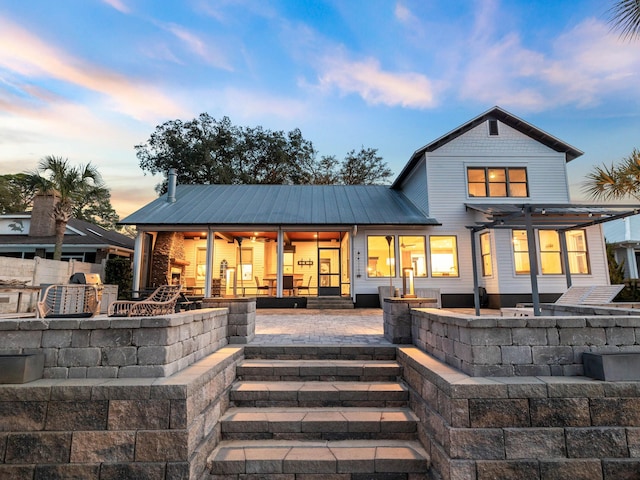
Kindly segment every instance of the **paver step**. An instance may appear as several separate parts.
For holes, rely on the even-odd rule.
[[[299,345],[246,345],[244,348],[245,359],[268,359],[291,360],[301,359],[346,360],[395,360],[396,356],[396,347],[392,345],[313,345],[309,344]]]
[[[221,419],[221,431],[224,439],[278,439],[299,440],[303,439],[334,440],[359,439],[400,439],[411,440],[415,439],[418,419],[414,413],[407,408],[313,408],[309,409],[299,408],[230,408]]]
[[[285,441],[223,441],[209,457],[207,463],[210,480],[225,480],[245,478],[245,475],[259,475],[259,479],[280,478],[276,475],[314,474],[318,477],[344,474],[338,478],[358,479],[363,478],[406,479],[416,480],[426,478],[430,462],[428,455],[418,442],[386,440],[360,440],[358,441],[325,441],[321,442]]]
[[[352,298],[334,297],[307,297],[307,303],[306,305],[307,309],[354,309],[354,304]]]
[[[300,382],[288,381],[270,382],[243,381],[234,383],[230,392],[230,400],[234,406],[249,407],[333,407],[337,406],[348,407],[406,407],[409,396],[407,388],[399,382],[324,382],[310,381]]]
[[[236,373],[239,380],[260,381],[293,381],[297,380],[314,381],[395,381],[401,376],[401,366],[395,361],[384,361],[328,360],[257,360],[245,360],[237,366]]]

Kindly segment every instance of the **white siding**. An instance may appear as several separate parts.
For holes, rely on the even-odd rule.
[[[498,264],[499,272],[499,282],[497,290],[488,289],[489,293],[514,294],[531,293],[530,275],[516,275],[513,262],[512,233],[510,229],[495,230],[497,249],[501,253]],[[607,260],[600,226],[593,226],[586,229],[587,243],[589,253],[590,275],[571,275],[572,285],[602,285],[609,284]],[[565,274],[560,275],[537,275],[539,293],[557,293],[564,292],[567,288]],[[539,255],[537,255],[537,264],[539,269]]]
[[[425,158],[423,157],[403,183],[401,187],[403,193],[413,204],[429,216],[428,205],[427,174],[426,169]]]

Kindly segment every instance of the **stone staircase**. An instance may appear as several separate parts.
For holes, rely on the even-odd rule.
[[[281,480],[321,479],[326,480],[418,480],[427,478],[429,463],[428,455],[417,440],[417,417],[408,407],[409,393],[400,381],[401,369],[395,360],[395,346],[268,346],[246,345],[245,360],[237,367],[237,380],[230,393],[230,407],[221,418],[222,441],[208,459],[209,480],[238,480],[242,479]]]
[[[315,296],[307,297],[307,309],[353,309],[354,305],[353,300],[349,297],[331,296],[321,297]]]

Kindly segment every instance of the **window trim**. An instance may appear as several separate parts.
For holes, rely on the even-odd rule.
[[[429,235],[429,240],[428,244],[429,252],[429,271],[431,278],[459,278],[460,276],[459,249],[457,237],[459,236],[455,235]],[[452,238],[455,240],[454,249],[455,250],[453,254],[454,258],[454,263],[456,270],[455,275],[451,275],[439,274],[434,273],[433,268],[435,263],[433,258],[432,245],[432,238]]]
[[[484,232],[479,235],[480,253],[481,257],[482,275],[484,277],[493,277],[493,257],[491,247],[491,237],[490,232]],[[486,244],[488,247],[486,253],[483,249],[483,239],[486,239]],[[485,258],[488,258],[489,272],[487,273]]]
[[[466,165],[467,197],[472,199],[479,198],[529,198],[530,195],[528,177],[528,171],[526,166],[476,166]],[[490,182],[489,170],[504,170],[505,181],[504,181],[506,195],[502,196],[494,195],[490,195],[491,191],[490,187],[491,183],[498,184],[502,184],[503,182]],[[525,182],[511,182],[509,174],[511,170],[524,170]],[[484,182],[472,182],[471,183],[469,173],[472,170],[484,170]],[[524,184],[526,192],[526,196],[517,196],[511,195],[511,184],[520,185]],[[484,196],[475,196],[470,194],[470,185],[478,185],[484,183]]]

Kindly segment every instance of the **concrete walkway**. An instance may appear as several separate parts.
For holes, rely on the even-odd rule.
[[[383,322],[382,309],[326,310],[304,309],[261,309],[256,312],[256,335],[251,344],[276,344],[280,345],[295,344],[354,344],[387,345],[391,344],[383,337]]]

